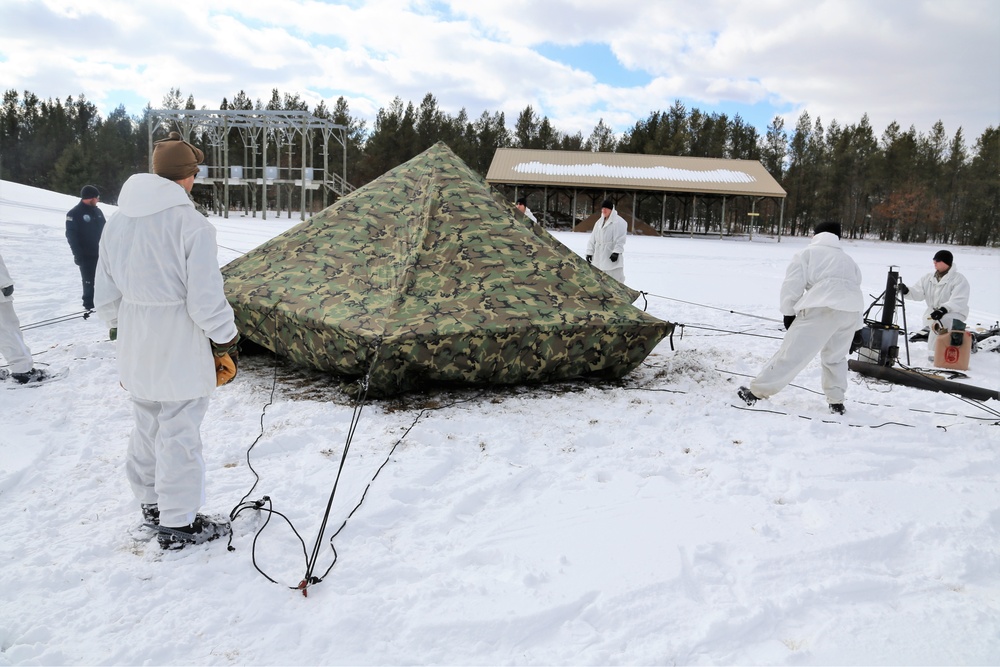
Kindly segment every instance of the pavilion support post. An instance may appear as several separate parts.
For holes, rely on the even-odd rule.
[[[782,197],[780,205],[779,221],[778,238],[778,242],[780,243],[782,235],[783,220],[784,206],[785,201]]]
[[[690,238],[694,238],[693,237],[694,228],[697,223],[697,195],[693,195],[692,202],[692,211],[691,211],[693,219],[689,227],[689,234]]]
[[[727,196],[723,195],[722,203],[722,207],[720,225],[720,241],[723,237],[724,227],[726,220],[726,197]]]
[[[268,132],[266,124],[262,133],[262,166],[261,193],[262,199],[261,204],[262,216],[262,220],[267,220],[267,158],[268,136]]]

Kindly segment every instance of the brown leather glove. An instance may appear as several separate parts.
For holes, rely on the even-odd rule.
[[[229,383],[236,377],[238,370],[236,360],[231,354],[226,353],[221,356],[214,356],[214,360],[217,380],[217,386],[222,386]]]
[[[217,380],[217,386],[222,386],[229,383],[236,377],[238,370],[238,343],[240,339],[239,332],[232,340],[222,344],[218,344],[213,341],[212,346],[214,360]]]

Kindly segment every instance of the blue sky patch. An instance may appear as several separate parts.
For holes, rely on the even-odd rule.
[[[113,101],[115,107],[123,104],[129,116],[141,116],[147,104],[151,104],[154,109],[161,108],[162,104],[162,98],[157,100],[149,100],[137,94],[133,91],[120,89],[111,89],[106,92],[106,98]]]
[[[565,64],[579,70],[590,72],[601,83],[618,87],[629,87],[644,86],[654,78],[646,72],[629,70],[622,66],[606,44],[586,43],[576,46],[563,46],[547,43],[537,46],[534,50],[548,59]]]

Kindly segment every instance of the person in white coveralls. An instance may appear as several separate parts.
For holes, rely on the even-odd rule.
[[[617,214],[613,202],[608,198],[602,202],[601,215],[596,222],[589,238],[585,256],[586,260],[620,282],[625,283],[624,268],[624,247],[627,235],[627,224],[623,218]]]
[[[788,385],[803,368],[819,353],[822,366],[821,385],[831,412],[841,414],[846,412],[844,404],[847,386],[848,354],[860,340],[864,302],[861,286],[862,274],[857,264],[843,250],[840,243],[841,225],[835,222],[824,222],[815,227],[815,234],[810,244],[794,256],[788,267],[780,292],[780,309],[787,332],[779,349],[748,387],[740,387],[738,395],[749,405],[773,395]]]
[[[934,325],[938,322],[944,330],[950,330],[955,319],[966,322],[969,312],[970,285],[967,279],[953,268],[954,261],[953,254],[947,250],[940,250],[933,256],[934,271],[925,275],[910,288],[901,282],[896,289],[902,294],[916,301],[925,301],[924,323],[928,328],[928,360],[934,361],[937,335]]]
[[[156,530],[160,546],[168,550],[208,541],[230,532],[229,523],[196,513],[205,501],[205,474],[200,427],[215,388],[235,376],[236,345],[239,337],[232,310],[224,294],[214,227],[197,211],[189,196],[203,153],[174,133],[154,145],[152,174],[134,174],[123,185],[116,213],[108,220],[102,236],[95,285],[95,304],[98,315],[110,326],[112,339],[117,339],[118,365],[121,385],[132,395],[134,424],[127,451],[126,474],[148,526]]]

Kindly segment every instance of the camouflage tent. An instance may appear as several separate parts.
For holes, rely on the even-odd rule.
[[[618,378],[636,367],[673,326],[630,305],[639,294],[595,269],[541,228],[533,227],[445,145],[440,143],[224,267],[227,298],[235,309],[238,327],[245,337],[297,363],[332,372],[348,380],[368,377],[369,395],[384,396],[413,389],[427,383],[508,384],[586,377]]]

